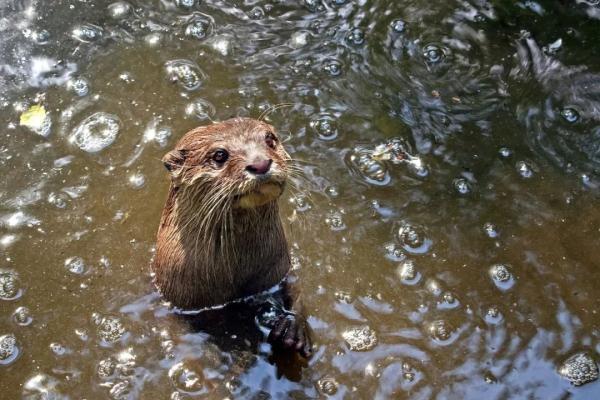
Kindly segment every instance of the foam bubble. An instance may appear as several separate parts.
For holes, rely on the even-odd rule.
[[[582,352],[569,357],[559,368],[559,373],[564,377],[570,381],[572,385],[579,386],[597,380],[599,376],[599,370],[597,365],[593,358],[588,353]]]
[[[94,153],[99,152],[111,145],[116,139],[120,129],[120,119],[115,115],[102,112],[97,112],[88,117],[76,127],[69,139],[70,142],[74,144],[82,150],[89,153]]]
[[[368,326],[362,326],[349,329],[343,332],[342,335],[343,338],[351,350],[356,351],[368,351],[373,349],[378,343],[378,339],[375,332]]]
[[[13,334],[6,334],[0,336],[0,365],[7,365],[11,364],[18,358],[19,354],[19,349],[16,338]]]

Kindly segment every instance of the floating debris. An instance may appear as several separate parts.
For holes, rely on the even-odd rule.
[[[20,125],[28,128],[37,134],[41,136],[46,137],[50,134],[52,122],[50,117],[43,105],[34,105],[20,115]]]

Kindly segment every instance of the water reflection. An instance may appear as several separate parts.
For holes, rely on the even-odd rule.
[[[598,398],[598,260],[600,137],[596,40],[599,15],[595,3],[458,1],[449,3],[373,1],[153,1],[44,2],[28,0],[0,4],[0,120],[4,128],[0,151],[4,182],[0,190],[0,370],[5,398],[350,398]],[[261,311],[246,303],[188,318],[173,313],[151,287],[148,266],[154,252],[154,237],[168,182],[159,160],[167,149],[189,128],[238,115],[263,117],[281,130],[288,150],[303,174],[282,200],[283,216],[289,234],[294,268],[300,279],[316,344],[314,357],[307,362],[276,352],[263,342],[264,328],[254,317]]]

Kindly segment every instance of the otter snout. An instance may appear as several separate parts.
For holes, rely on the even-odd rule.
[[[264,159],[266,160],[255,161],[251,164],[247,165],[245,169],[249,172],[255,175],[263,175],[267,173],[270,169],[273,161],[272,159]]]

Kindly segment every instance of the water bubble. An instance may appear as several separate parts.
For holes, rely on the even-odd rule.
[[[154,32],[149,34],[144,37],[144,41],[148,46],[153,47],[157,46],[161,43],[163,39],[163,35],[158,32]]]
[[[168,373],[168,375],[174,386],[179,390],[191,394],[198,394],[205,390],[203,383],[204,377],[202,373],[195,370],[196,364],[188,365],[183,361],[172,366]]]
[[[20,286],[19,277],[17,273],[13,271],[0,270],[0,300],[14,300],[20,297],[22,293]]]
[[[328,214],[325,220],[326,224],[330,227],[331,230],[336,231],[345,230],[346,226],[343,220],[343,217],[341,213],[336,211],[337,212],[332,212]]]
[[[339,196],[339,190],[337,187],[333,186],[329,186],[325,189],[325,193],[329,196],[334,198]]]
[[[263,19],[265,16],[265,12],[261,7],[257,6],[253,8],[252,8],[248,14],[248,15],[251,19],[258,20]]]
[[[438,308],[441,309],[452,309],[457,308],[460,304],[460,303],[453,293],[449,292],[444,292],[442,295],[442,301],[438,303]]]
[[[330,3],[335,6],[339,6],[344,4],[349,0],[330,0]]]
[[[164,65],[168,80],[172,83],[177,83],[184,89],[190,91],[198,89],[206,78],[204,73],[196,64],[191,61],[183,59],[169,61]]]
[[[331,395],[335,395],[337,393],[339,384],[338,383],[334,378],[330,377],[325,377],[320,379],[317,383],[318,390],[323,394],[331,396]]]
[[[386,244],[385,248],[386,252],[386,258],[387,258],[393,261],[401,261],[405,259],[406,257],[404,254],[403,250],[398,244],[394,243],[388,243],[390,244]]]
[[[113,3],[108,6],[108,12],[111,17],[115,19],[122,19],[126,17],[130,14],[132,10],[132,6],[128,2],[124,1],[118,1]]]
[[[121,339],[125,334],[126,330],[119,318],[112,316],[108,316],[102,317],[94,313],[94,322],[96,323],[98,331],[98,335],[104,342],[109,343],[114,343]]]
[[[527,179],[532,177],[533,175],[533,170],[529,164],[527,162],[523,161],[518,161],[516,164],[516,168],[518,172],[522,177]]]
[[[16,309],[13,314],[13,319],[18,325],[25,326],[29,325],[34,320],[32,319],[30,310],[26,307],[25,306],[21,306]]]
[[[514,284],[514,279],[512,274],[507,266],[503,264],[496,264],[491,267],[489,272],[492,279],[493,279],[494,283],[499,289],[503,290],[507,290],[511,288]]]
[[[568,122],[569,123],[574,123],[578,121],[580,117],[578,112],[575,108],[567,107],[562,109],[560,113],[564,120]]]
[[[369,183],[377,185],[386,185],[390,182],[391,178],[386,166],[381,162],[374,159],[369,151],[357,148],[350,157],[351,163],[361,176]]]
[[[211,34],[212,30],[212,24],[210,20],[201,18],[197,18],[187,24],[185,28],[185,34],[190,37],[200,40],[204,39]]]
[[[188,9],[192,8],[196,5],[196,1],[198,0],[174,0],[176,6],[183,9]]]
[[[84,261],[81,257],[71,257],[66,260],[65,261],[65,266],[68,271],[74,274],[80,275],[85,273],[87,268]]]
[[[108,358],[100,361],[97,366],[96,370],[98,375],[102,379],[106,379],[112,376],[116,372],[117,362],[112,358]]]
[[[55,355],[60,356],[61,356],[67,353],[67,350],[62,344],[54,342],[49,345],[50,349]]]
[[[506,147],[503,147],[499,149],[499,155],[503,158],[508,158],[512,156],[512,151],[511,149]]]
[[[378,344],[378,339],[375,332],[368,326],[362,326],[349,329],[343,332],[342,335],[343,338],[349,347],[353,351],[368,351],[374,348]]]
[[[456,178],[458,179],[454,179],[453,184],[454,188],[458,194],[462,195],[466,195],[470,193],[471,191],[471,187],[469,182],[464,178]]]
[[[496,325],[502,321],[503,317],[503,316],[499,309],[495,306],[491,306],[486,310],[484,318],[487,324]]]
[[[430,336],[437,344],[446,345],[451,343],[456,332],[455,328],[448,322],[444,320],[437,320],[429,324],[428,329]]]
[[[426,253],[430,248],[432,244],[431,240],[426,237],[424,230],[420,227],[409,223],[403,222],[397,232],[397,236],[404,250],[410,253],[417,254]]]
[[[394,31],[398,33],[404,32],[406,25],[406,24],[403,20],[397,19],[393,21],[392,20],[391,26]]]
[[[29,37],[37,44],[41,45],[46,44],[48,43],[51,36],[49,31],[48,31],[44,29],[37,31],[33,31],[31,32]]]
[[[139,189],[143,187],[144,187],[146,181],[145,174],[144,176],[141,172],[137,172],[135,173],[130,175],[128,179],[128,182],[131,187],[135,189]]]
[[[208,120],[212,120],[212,119],[216,113],[216,109],[214,105],[208,101],[201,98],[197,98],[188,104],[185,109],[185,112],[187,116],[195,118],[201,121]]]
[[[102,112],[97,112],[88,117],[76,127],[69,139],[69,141],[77,146],[82,150],[89,153],[94,153],[99,152],[109,146],[115,141],[120,129],[120,119],[115,115]]]
[[[407,260],[399,265],[397,269],[397,273],[402,283],[409,285],[414,285],[418,283],[421,278],[421,274],[416,268],[415,263],[411,260]]]
[[[490,222],[486,222],[483,226],[483,229],[486,235],[490,238],[497,238],[499,237],[499,233],[497,228],[494,224]]]
[[[67,88],[78,96],[84,96],[88,94],[89,92],[89,83],[86,79],[79,77],[78,78],[74,78],[70,79],[67,83]]]
[[[559,369],[559,373],[564,377],[570,381],[572,385],[579,386],[593,381],[599,378],[599,370],[597,365],[593,358],[587,353],[581,352],[570,357],[563,363]]]
[[[363,31],[359,28],[353,28],[349,33],[346,39],[351,44],[357,46],[364,44],[365,40],[365,36]]]
[[[306,197],[302,195],[296,195],[290,199],[290,201],[294,206],[297,211],[301,212],[305,212],[311,209],[311,206]]]
[[[7,365],[13,363],[17,358],[19,354],[19,349],[16,338],[13,334],[6,334],[0,336],[0,365]]]
[[[313,120],[310,123],[311,128],[313,129],[320,139],[325,140],[333,140],[338,137],[338,133],[337,124],[335,118],[329,115],[324,114]]]
[[[68,200],[68,195],[67,195],[63,193],[56,193],[52,192],[48,195],[47,201],[51,204],[58,208],[62,209],[66,208]]]
[[[101,27],[91,24],[83,24],[76,27],[72,30],[72,37],[77,40],[86,43],[97,41],[99,39],[103,36],[103,30]]]
[[[334,59],[330,59],[324,62],[323,69],[324,71],[331,76],[334,77],[341,75],[342,71],[342,63],[339,61]]]
[[[426,283],[426,287],[429,292],[436,297],[440,296],[442,292],[442,290],[441,286],[437,280],[433,279],[429,279]]]
[[[431,64],[435,64],[441,62],[445,56],[444,50],[440,47],[434,44],[430,44],[425,46],[423,50],[423,55],[427,62]]]

